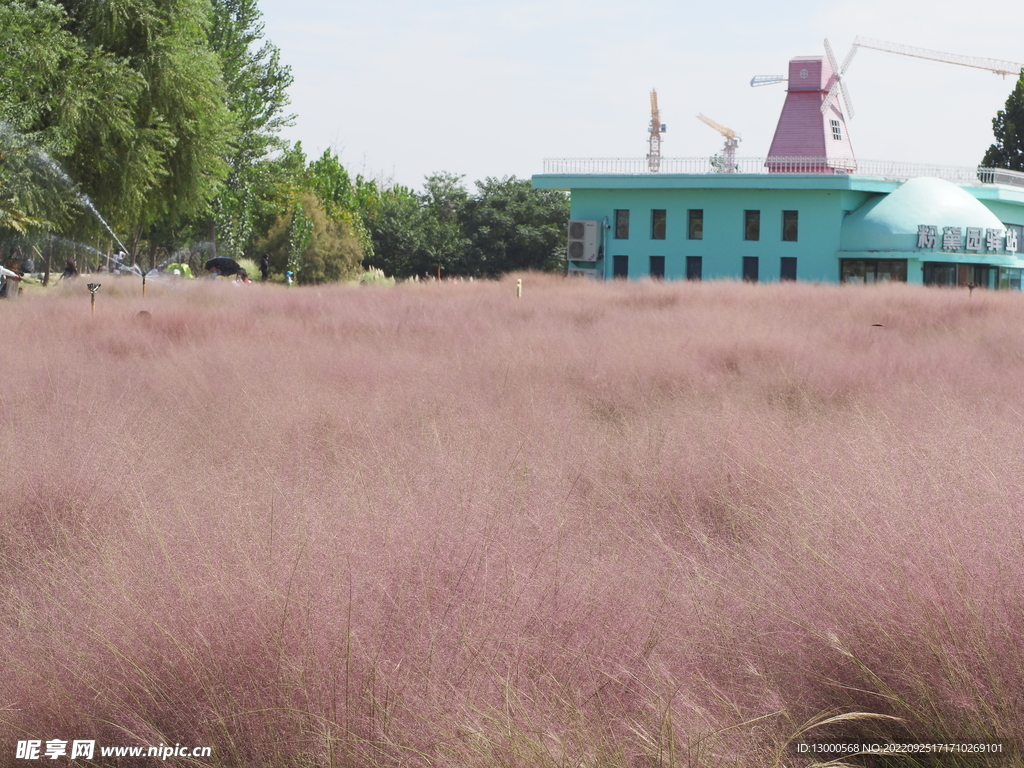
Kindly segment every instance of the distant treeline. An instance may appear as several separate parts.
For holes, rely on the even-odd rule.
[[[561,193],[531,189],[528,180],[487,178],[470,193],[459,176],[443,172],[426,178],[422,192],[349,174],[331,150],[309,162],[300,145],[283,141],[279,131],[292,123],[287,92],[293,78],[275,46],[266,40],[256,0],[9,0],[0,9],[0,240],[6,248],[40,246],[53,234],[105,251],[116,246],[96,213],[100,213],[143,267],[202,242],[222,255],[257,258],[267,251],[274,272],[294,271],[302,283],[336,280],[371,265],[399,277],[421,274],[493,275],[512,269],[558,269],[568,210],[568,199]]]

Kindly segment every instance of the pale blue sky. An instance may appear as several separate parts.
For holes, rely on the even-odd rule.
[[[662,156],[707,156],[721,150],[721,137],[694,117],[699,111],[742,134],[741,156],[765,156],[785,97],[783,86],[749,88],[749,79],[756,74],[785,74],[790,57],[821,54],[826,36],[841,62],[857,35],[954,53],[1024,62],[1024,5],[1017,0],[861,0],[857,2],[667,2],[627,3],[608,0],[512,0],[503,4],[449,0],[421,3],[408,0],[260,0],[268,37],[293,69],[292,109],[299,117],[286,137],[302,141],[309,157],[333,147],[350,170],[420,188],[424,175],[441,170],[465,175],[468,183],[484,177],[540,173],[544,157],[645,156],[650,88],[657,87],[662,118],[667,125]],[[857,112],[848,128],[858,158],[975,166],[992,140],[991,121],[1015,83],[984,71],[860,49],[846,79]]]

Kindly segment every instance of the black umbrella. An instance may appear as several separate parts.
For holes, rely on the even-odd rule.
[[[205,264],[205,269],[209,271],[217,271],[220,275],[229,276],[241,274],[246,274],[245,271],[235,260],[228,257],[216,257],[208,260]]]

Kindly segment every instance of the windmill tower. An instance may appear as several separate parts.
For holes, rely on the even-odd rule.
[[[661,142],[661,133],[666,132],[667,126],[661,122],[658,106],[656,90],[653,88],[650,94],[651,106],[651,120],[649,126],[649,152],[647,156],[649,171],[653,173],[658,172],[660,168],[661,156],[660,150]]]
[[[769,152],[767,166],[770,172],[853,173],[857,167],[843,112],[839,108],[839,92],[852,117],[852,106],[842,78],[856,51],[855,46],[840,69],[837,64],[827,40],[825,44],[827,56],[796,57],[789,62],[787,95]],[[769,76],[752,79],[751,85],[761,85],[783,79]]]
[[[720,172],[733,173],[737,171],[736,156],[736,150],[742,138],[732,129],[722,125],[700,113],[698,113],[697,118],[720,133],[725,139],[722,155],[722,161],[720,167]]]
[[[818,57],[800,57],[790,61],[787,96],[769,153],[767,165],[771,172],[853,173],[856,169],[856,161],[849,140],[844,117],[838,106],[840,93],[851,119],[855,112],[843,79],[859,47],[986,70],[1000,75],[1017,77],[1024,67],[1022,63],[948,53],[866,38],[857,37],[841,68],[837,65],[828,40],[823,41],[828,61]],[[750,82],[752,88],[787,81],[786,75],[755,76]],[[814,111],[815,103],[819,104],[820,118]],[[821,158],[820,162],[808,162],[816,158]]]

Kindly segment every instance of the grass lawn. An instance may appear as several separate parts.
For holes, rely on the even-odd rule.
[[[210,746],[211,757],[170,756],[163,764],[253,767],[751,768],[808,765],[842,756],[814,750],[838,740],[1003,744],[1003,753],[944,755],[941,766],[1024,765],[1012,738],[1024,732],[1024,548],[1020,478],[1024,445],[1024,295],[1007,292],[789,284],[589,282],[528,274],[473,284],[295,287],[203,281],[158,282],[106,277],[92,316],[84,279],[2,303],[0,603],[0,764],[10,760],[20,740],[95,740],[97,766],[144,764],[100,755],[100,746]],[[940,762],[856,756],[850,765],[936,765]]]

